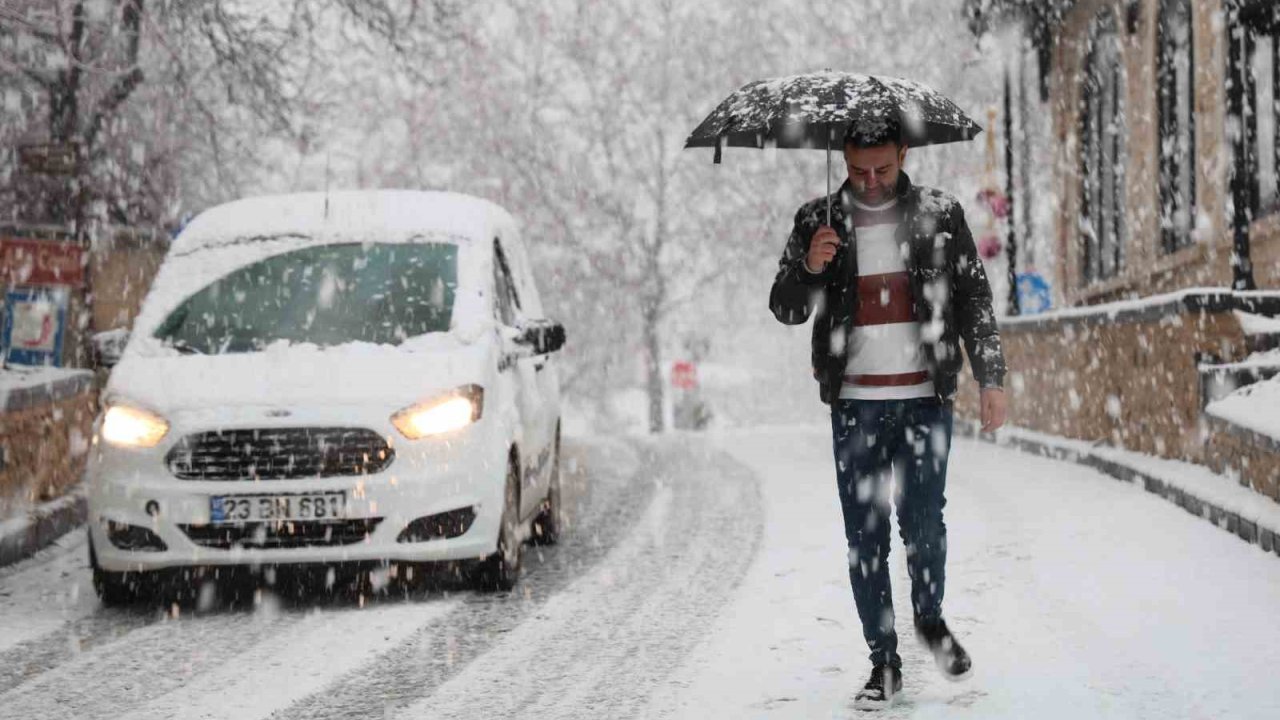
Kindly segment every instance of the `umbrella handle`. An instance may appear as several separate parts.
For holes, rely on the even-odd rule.
[[[826,155],[826,183],[827,187],[826,210],[826,223],[829,228],[831,224],[832,203],[831,196],[832,192],[831,187],[831,132],[828,128],[827,138]]]

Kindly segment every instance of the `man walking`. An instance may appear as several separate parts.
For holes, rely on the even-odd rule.
[[[1002,381],[1006,370],[991,303],[992,293],[958,200],[937,190],[913,185],[902,168],[907,151],[897,122],[855,124],[845,136],[844,152],[849,178],[832,197],[813,200],[799,209],[771,291],[770,308],[781,323],[801,324],[814,314],[811,357],[822,400],[830,405],[837,480],[846,531],[850,582],[873,666],[871,677],[855,697],[855,706],[866,710],[889,706],[902,685],[889,574],[890,494],[896,507],[909,570],[916,637],[931,651],[945,677],[959,681],[971,673],[971,659],[942,619],[946,547],[943,507],[957,375],[962,366],[961,340],[980,386],[982,428],[989,433],[1003,424],[1007,410]]]

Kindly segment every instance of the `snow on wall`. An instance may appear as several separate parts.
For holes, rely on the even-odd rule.
[[[1135,299],[1068,308],[1027,316],[1005,317],[1000,319],[1000,325],[1014,326],[1059,320],[1078,319],[1114,319],[1123,313],[1153,309],[1164,305],[1184,302],[1187,297],[1205,295],[1213,295],[1243,299],[1280,299],[1280,292],[1265,293],[1261,292],[1244,293],[1221,287],[1201,287],[1184,289],[1172,292]]]
[[[1280,375],[1270,379],[1245,386],[1226,396],[1209,404],[1205,410],[1207,414],[1271,438],[1280,442]]]
[[[1243,331],[1247,335],[1257,335],[1280,334],[1280,318],[1274,318],[1247,312],[1236,311],[1235,314],[1239,320]]]
[[[10,367],[0,370],[0,410],[7,409],[12,401],[16,401],[21,397],[28,397],[41,394],[41,391],[49,391],[43,394],[54,396],[54,385],[62,386],[68,380],[81,380],[74,385],[81,388],[93,377],[89,370],[52,367]]]

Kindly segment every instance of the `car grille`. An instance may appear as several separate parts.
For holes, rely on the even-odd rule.
[[[316,521],[253,523],[230,525],[183,525],[179,526],[193,542],[204,547],[230,549],[236,546],[259,548],[289,548],[350,545],[365,540],[384,518],[369,518],[335,522]]]
[[[268,429],[241,429],[200,433],[186,436],[167,454],[166,461],[171,472],[180,479],[221,480],[263,480],[316,477],[356,476],[380,472],[394,460],[394,451],[383,436],[371,430],[356,428],[272,428]]]

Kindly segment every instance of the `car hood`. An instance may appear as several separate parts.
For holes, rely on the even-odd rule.
[[[492,343],[479,342],[442,349],[411,351],[396,347],[359,344],[324,349],[313,346],[271,347],[262,352],[213,355],[150,357],[135,355],[125,358],[113,371],[107,386],[107,398],[168,414],[184,411],[269,407],[287,410],[343,406],[380,407],[391,412],[465,384],[485,384],[486,368],[494,367]]]

